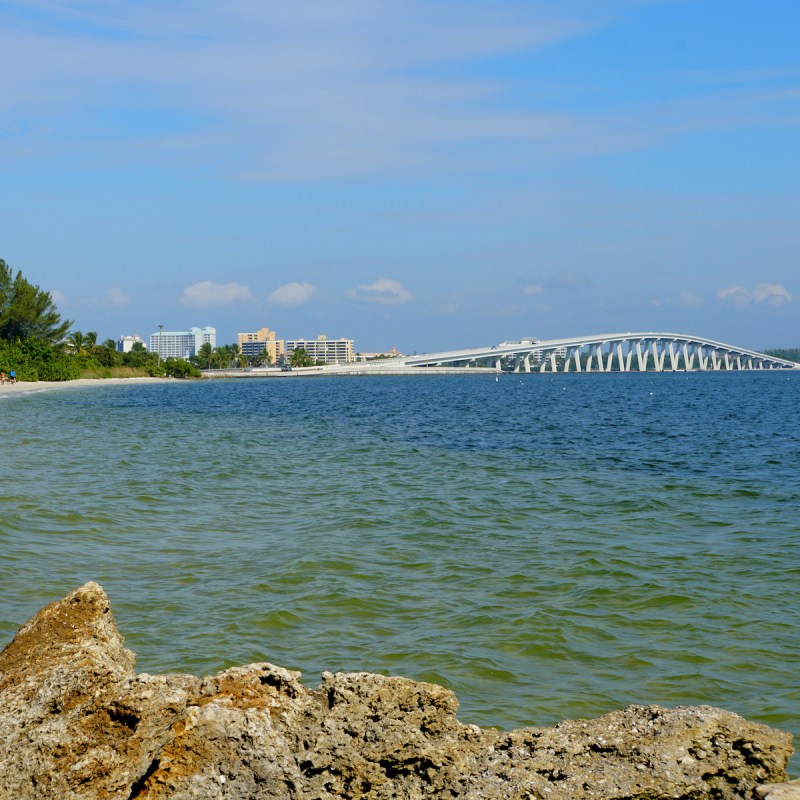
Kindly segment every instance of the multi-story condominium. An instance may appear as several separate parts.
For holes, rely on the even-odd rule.
[[[276,339],[276,333],[265,327],[253,333],[237,333],[237,339],[240,351],[244,356],[256,356],[265,351],[270,363],[275,364],[282,360],[285,354],[284,340]]]
[[[207,326],[203,328],[193,327],[186,331],[159,331],[150,335],[150,351],[158,354],[162,359],[171,358],[187,359],[191,356],[197,354],[204,344],[209,343],[214,349],[216,345],[216,328]]]
[[[308,339],[286,340],[286,358],[291,358],[292,353],[296,350],[302,348],[315,360],[323,361],[328,364],[352,363],[356,361],[353,340],[347,339],[329,339],[324,335],[320,335],[315,339]]]
[[[126,353],[131,352],[135,344],[141,344],[146,348],[145,342],[137,335],[124,335],[119,337],[116,348],[118,352]]]

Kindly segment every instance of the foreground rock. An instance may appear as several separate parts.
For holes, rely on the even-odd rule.
[[[152,676],[134,673],[134,657],[124,647],[102,588],[91,582],[33,617],[0,655],[0,799],[111,798],[150,800],[165,798],[290,798],[297,800],[412,798],[538,798],[561,799],[754,798],[757,784],[782,783],[791,749],[791,736],[709,706],[671,709],[635,706],[594,720],[565,722],[553,728],[529,728],[506,733],[462,724],[456,718],[457,702],[453,693],[434,685],[370,674],[324,674],[321,686],[311,691],[299,684],[299,674],[264,663],[233,669],[205,679],[187,675]]]

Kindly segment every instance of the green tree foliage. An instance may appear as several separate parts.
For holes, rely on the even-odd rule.
[[[70,332],[66,340],[66,346],[70,353],[77,355],[87,355],[88,353],[86,339],[85,335],[80,330],[76,330]]]
[[[201,377],[201,373],[199,369],[188,361],[182,359],[168,358],[164,365],[165,373],[171,377],[180,378],[196,378]]]
[[[246,365],[253,367],[272,366],[273,362],[265,347],[259,353],[242,356],[241,357]]]
[[[315,362],[313,359],[304,348],[297,348],[292,353],[290,359],[290,365],[293,367],[304,367],[313,366]]]
[[[71,321],[62,320],[49,293],[28,282],[18,270],[15,276],[4,260],[0,259],[0,339],[21,342],[29,338],[41,340],[53,344],[61,340],[69,329]]]
[[[800,348],[772,348],[764,351],[765,354],[778,358],[795,362],[800,364]]]
[[[214,362],[215,350],[209,342],[205,342],[201,347],[197,354],[197,358],[201,365],[206,369],[211,369]]]
[[[79,377],[81,368],[78,362],[62,348],[53,346],[40,339],[29,338],[17,343],[0,338],[0,370],[7,372],[15,369],[18,381],[59,381],[72,380]]]

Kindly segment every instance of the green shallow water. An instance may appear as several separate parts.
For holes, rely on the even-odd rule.
[[[91,579],[103,584],[140,670],[208,672],[263,659],[300,671],[313,686],[322,670],[377,671],[441,683],[458,693],[463,722],[510,727],[598,715],[631,703],[713,704],[794,732],[800,731],[800,604],[796,599],[800,570],[800,374],[616,375],[345,379],[219,382],[80,389],[0,399],[0,428],[5,444],[0,470],[0,642],[43,605]]]

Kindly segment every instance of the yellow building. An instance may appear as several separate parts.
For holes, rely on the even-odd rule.
[[[265,327],[253,333],[237,333],[237,339],[239,348],[241,353],[246,356],[255,356],[265,351],[270,364],[277,364],[285,355],[284,341],[276,338],[276,333]]]

